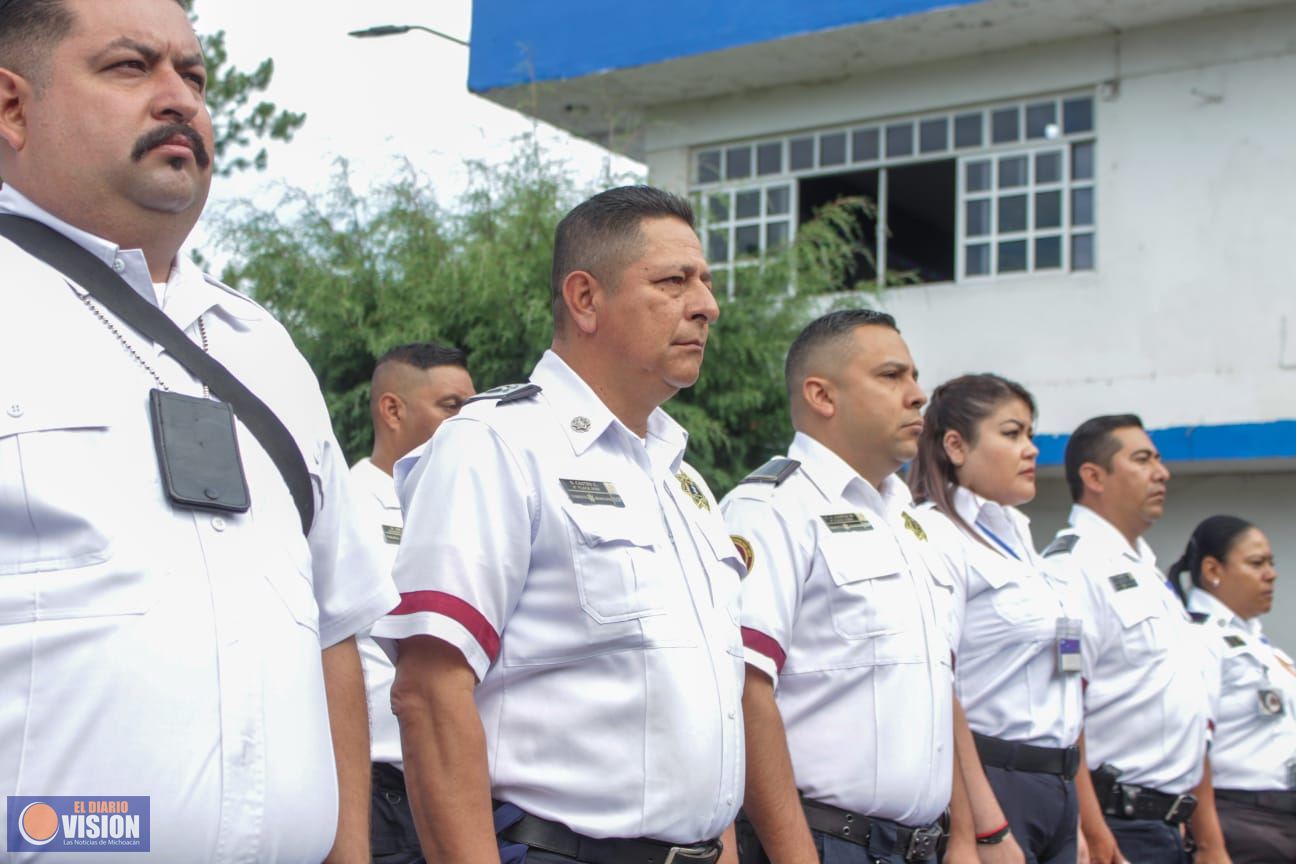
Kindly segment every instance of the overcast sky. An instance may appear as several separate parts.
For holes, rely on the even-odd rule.
[[[413,0],[367,0],[357,3],[288,3],[281,0],[196,0],[197,30],[204,34],[224,29],[231,62],[247,72],[267,56],[275,60],[275,74],[267,97],[282,107],[307,113],[307,121],[291,144],[271,146],[268,170],[215,179],[210,207],[249,196],[265,204],[277,199],[273,185],[282,182],[314,191],[325,188],[337,157],[348,158],[356,183],[362,188],[391,176],[402,156],[433,179],[440,202],[451,203],[462,191],[467,178],[462,163],[471,157],[503,162],[510,154],[514,138],[532,128],[529,119],[467,92],[468,49],[422,32],[375,39],[351,39],[346,32],[378,24],[418,24],[470,40],[471,0],[420,2]],[[569,161],[581,182],[594,182],[602,173],[606,151],[548,128],[542,136],[554,154]],[[617,157],[612,164],[613,174],[644,169],[636,163]]]

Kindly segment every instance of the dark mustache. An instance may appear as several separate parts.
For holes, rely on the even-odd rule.
[[[177,135],[182,136],[188,141],[193,151],[197,165],[205,170],[210,163],[210,157],[202,139],[196,131],[184,124],[171,124],[154,129],[140,137],[135,144],[131,153],[132,160],[138,162],[149,152]]]

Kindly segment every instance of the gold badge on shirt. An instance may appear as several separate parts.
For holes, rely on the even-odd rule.
[[[919,540],[923,542],[927,541],[927,534],[920,524],[908,513],[902,514],[905,528]]]
[[[701,489],[686,472],[680,471],[675,475],[684,491],[698,508],[703,510],[710,511],[710,506],[708,501]]]

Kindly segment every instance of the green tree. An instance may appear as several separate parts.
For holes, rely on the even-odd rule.
[[[343,162],[328,193],[318,197],[294,190],[274,210],[236,209],[224,218],[220,236],[236,261],[223,274],[226,281],[254,295],[285,323],[321,380],[340,442],[352,460],[368,453],[372,439],[367,410],[368,382],[375,357],[396,343],[430,339],[463,347],[479,388],[523,380],[552,338],[548,284],[553,231],[564,213],[583,196],[563,169],[529,138],[521,142],[512,161],[502,166],[472,165],[469,190],[453,209],[440,206],[427,179],[408,166],[386,185],[361,195],[354,189]],[[760,264],[738,269],[734,297],[720,296],[722,315],[710,338],[701,380],[666,406],[690,432],[690,458],[720,494],[787,443],[791,433],[782,381],[782,362],[788,344],[807,319],[843,295],[823,296],[848,287],[859,255],[868,255],[862,224],[872,205],[861,199],[846,199],[828,206],[800,229],[794,245]],[[796,293],[787,290],[795,273]]]

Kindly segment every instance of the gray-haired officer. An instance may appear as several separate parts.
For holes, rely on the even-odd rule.
[[[580,862],[587,864],[715,862],[720,854],[718,839],[737,813],[743,784],[742,667],[738,612],[741,564],[706,485],[683,461],[686,433],[659,406],[698,377],[710,328],[719,312],[687,201],[650,187],[625,187],[598,194],[568,213],[556,232],[552,286],[555,337],[526,384],[488,390],[443,424],[401,488],[407,516],[394,573],[402,604],[373,629],[376,636],[400,641],[393,695],[418,830],[429,861],[444,864]]]
[[[1080,425],[1068,440],[1065,457],[1066,480],[1074,503],[1069,522],[1043,554],[1051,577],[1075,588],[1083,612],[1082,673],[1085,683],[1083,748],[1090,771],[1077,776],[1082,825],[1094,864],[1128,861],[1138,864],[1180,864],[1187,861],[1179,827],[1191,819],[1193,833],[1202,848],[1196,861],[1227,860],[1213,806],[1199,806],[1193,791],[1211,784],[1206,752],[1212,713],[1210,695],[1220,673],[1209,652],[1194,650],[1199,638],[1182,605],[1156,566],[1154,555],[1142,535],[1163,513],[1169,472],[1138,417],[1130,414],[1096,417]]]

